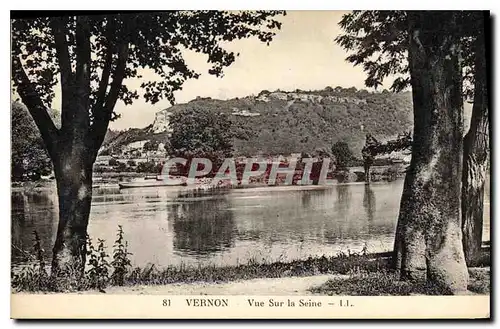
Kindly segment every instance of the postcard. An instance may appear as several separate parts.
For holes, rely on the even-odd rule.
[[[491,37],[490,11],[200,11],[141,12],[11,12],[11,318],[20,319],[490,319],[490,150],[489,81]]]

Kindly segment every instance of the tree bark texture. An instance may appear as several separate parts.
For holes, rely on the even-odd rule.
[[[425,279],[429,282],[444,288],[451,293],[459,293],[467,290],[468,276],[462,245],[461,220],[461,187],[463,139],[463,115],[461,89],[461,73],[459,65],[459,38],[454,36],[455,20],[454,14],[450,12],[410,12],[409,17],[409,35],[410,39],[409,60],[414,109],[414,138],[410,167],[405,179],[399,214],[395,245],[395,264],[403,279]]]
[[[489,149],[489,115],[488,104],[486,60],[484,35],[482,33],[476,38],[475,57],[474,94],[472,114],[470,128],[464,139],[463,167],[462,186],[462,221],[463,247],[467,264],[472,267],[476,260],[482,244],[484,188],[487,171],[487,164]]]

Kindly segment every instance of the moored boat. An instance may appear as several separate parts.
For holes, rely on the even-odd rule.
[[[166,180],[162,181],[158,181],[154,181],[126,182],[120,182],[119,185],[120,188],[132,188],[151,187],[155,187],[174,186],[186,186],[186,182],[174,182]]]

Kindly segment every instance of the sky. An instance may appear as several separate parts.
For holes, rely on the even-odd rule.
[[[363,88],[366,76],[361,67],[355,67],[345,61],[347,54],[333,39],[341,32],[338,23],[345,11],[288,11],[286,16],[280,18],[282,26],[269,46],[255,38],[238,40],[229,44],[224,48],[241,54],[232,65],[225,69],[224,77],[218,78],[208,74],[207,56],[190,51],[185,53],[185,60],[190,67],[202,74],[198,79],[189,80],[183,84],[183,89],[175,93],[176,103],[185,103],[199,96],[221,99],[227,99],[257,94],[263,90],[314,90],[337,86]],[[163,100],[153,105],[146,102],[142,99],[137,99],[131,106],[118,102],[114,110],[122,116],[110,124],[110,129],[119,130],[130,128],[142,128],[154,122],[155,113],[171,106],[168,100]],[[130,87],[138,87],[143,80],[135,79],[124,82]],[[60,109],[60,91],[56,91],[56,97],[52,105],[55,109]],[[389,88],[393,79],[387,79],[381,88]],[[142,73],[145,79],[153,77],[152,73],[144,71]]]
[[[226,99],[256,94],[263,90],[323,89],[327,86],[334,86],[364,88],[365,75],[360,67],[354,67],[345,61],[347,53],[339,46],[335,44],[334,39],[340,32],[338,22],[345,12],[337,11],[288,11],[286,16],[279,18],[283,25],[269,46],[255,38],[234,41],[225,48],[240,54],[234,63],[225,69],[225,77],[219,78],[208,74],[207,55],[191,52],[185,53],[185,59],[188,64],[202,74],[199,79],[186,81],[182,90],[175,93],[176,103],[185,103],[199,96]],[[121,117],[110,124],[110,128],[122,130],[131,127],[145,127],[153,122],[155,113],[170,106],[168,101],[164,100],[152,105],[140,99],[128,106],[117,102],[116,111]],[[130,86],[138,86],[141,80],[125,82]],[[385,87],[390,86],[390,80]]]

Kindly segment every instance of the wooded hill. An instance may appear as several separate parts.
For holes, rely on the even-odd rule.
[[[356,156],[359,156],[368,132],[380,140],[396,137],[399,133],[412,129],[412,101],[410,92],[396,94],[387,91],[379,92],[370,92],[363,90],[328,87],[318,91],[304,91],[298,90],[291,92],[273,91],[262,91],[259,95],[225,100],[206,98],[198,98],[187,103],[175,105],[162,111],[174,112],[187,108],[207,108],[220,115],[229,115],[236,136],[234,142],[235,156],[242,155],[251,156],[259,153],[268,154],[285,154],[303,152],[311,152],[318,148],[327,147],[328,149],[337,141],[346,141]],[[103,146],[103,150],[118,149],[131,142],[142,140],[164,140],[168,138],[166,132],[153,134],[154,123],[143,129],[129,129],[112,138]]]

